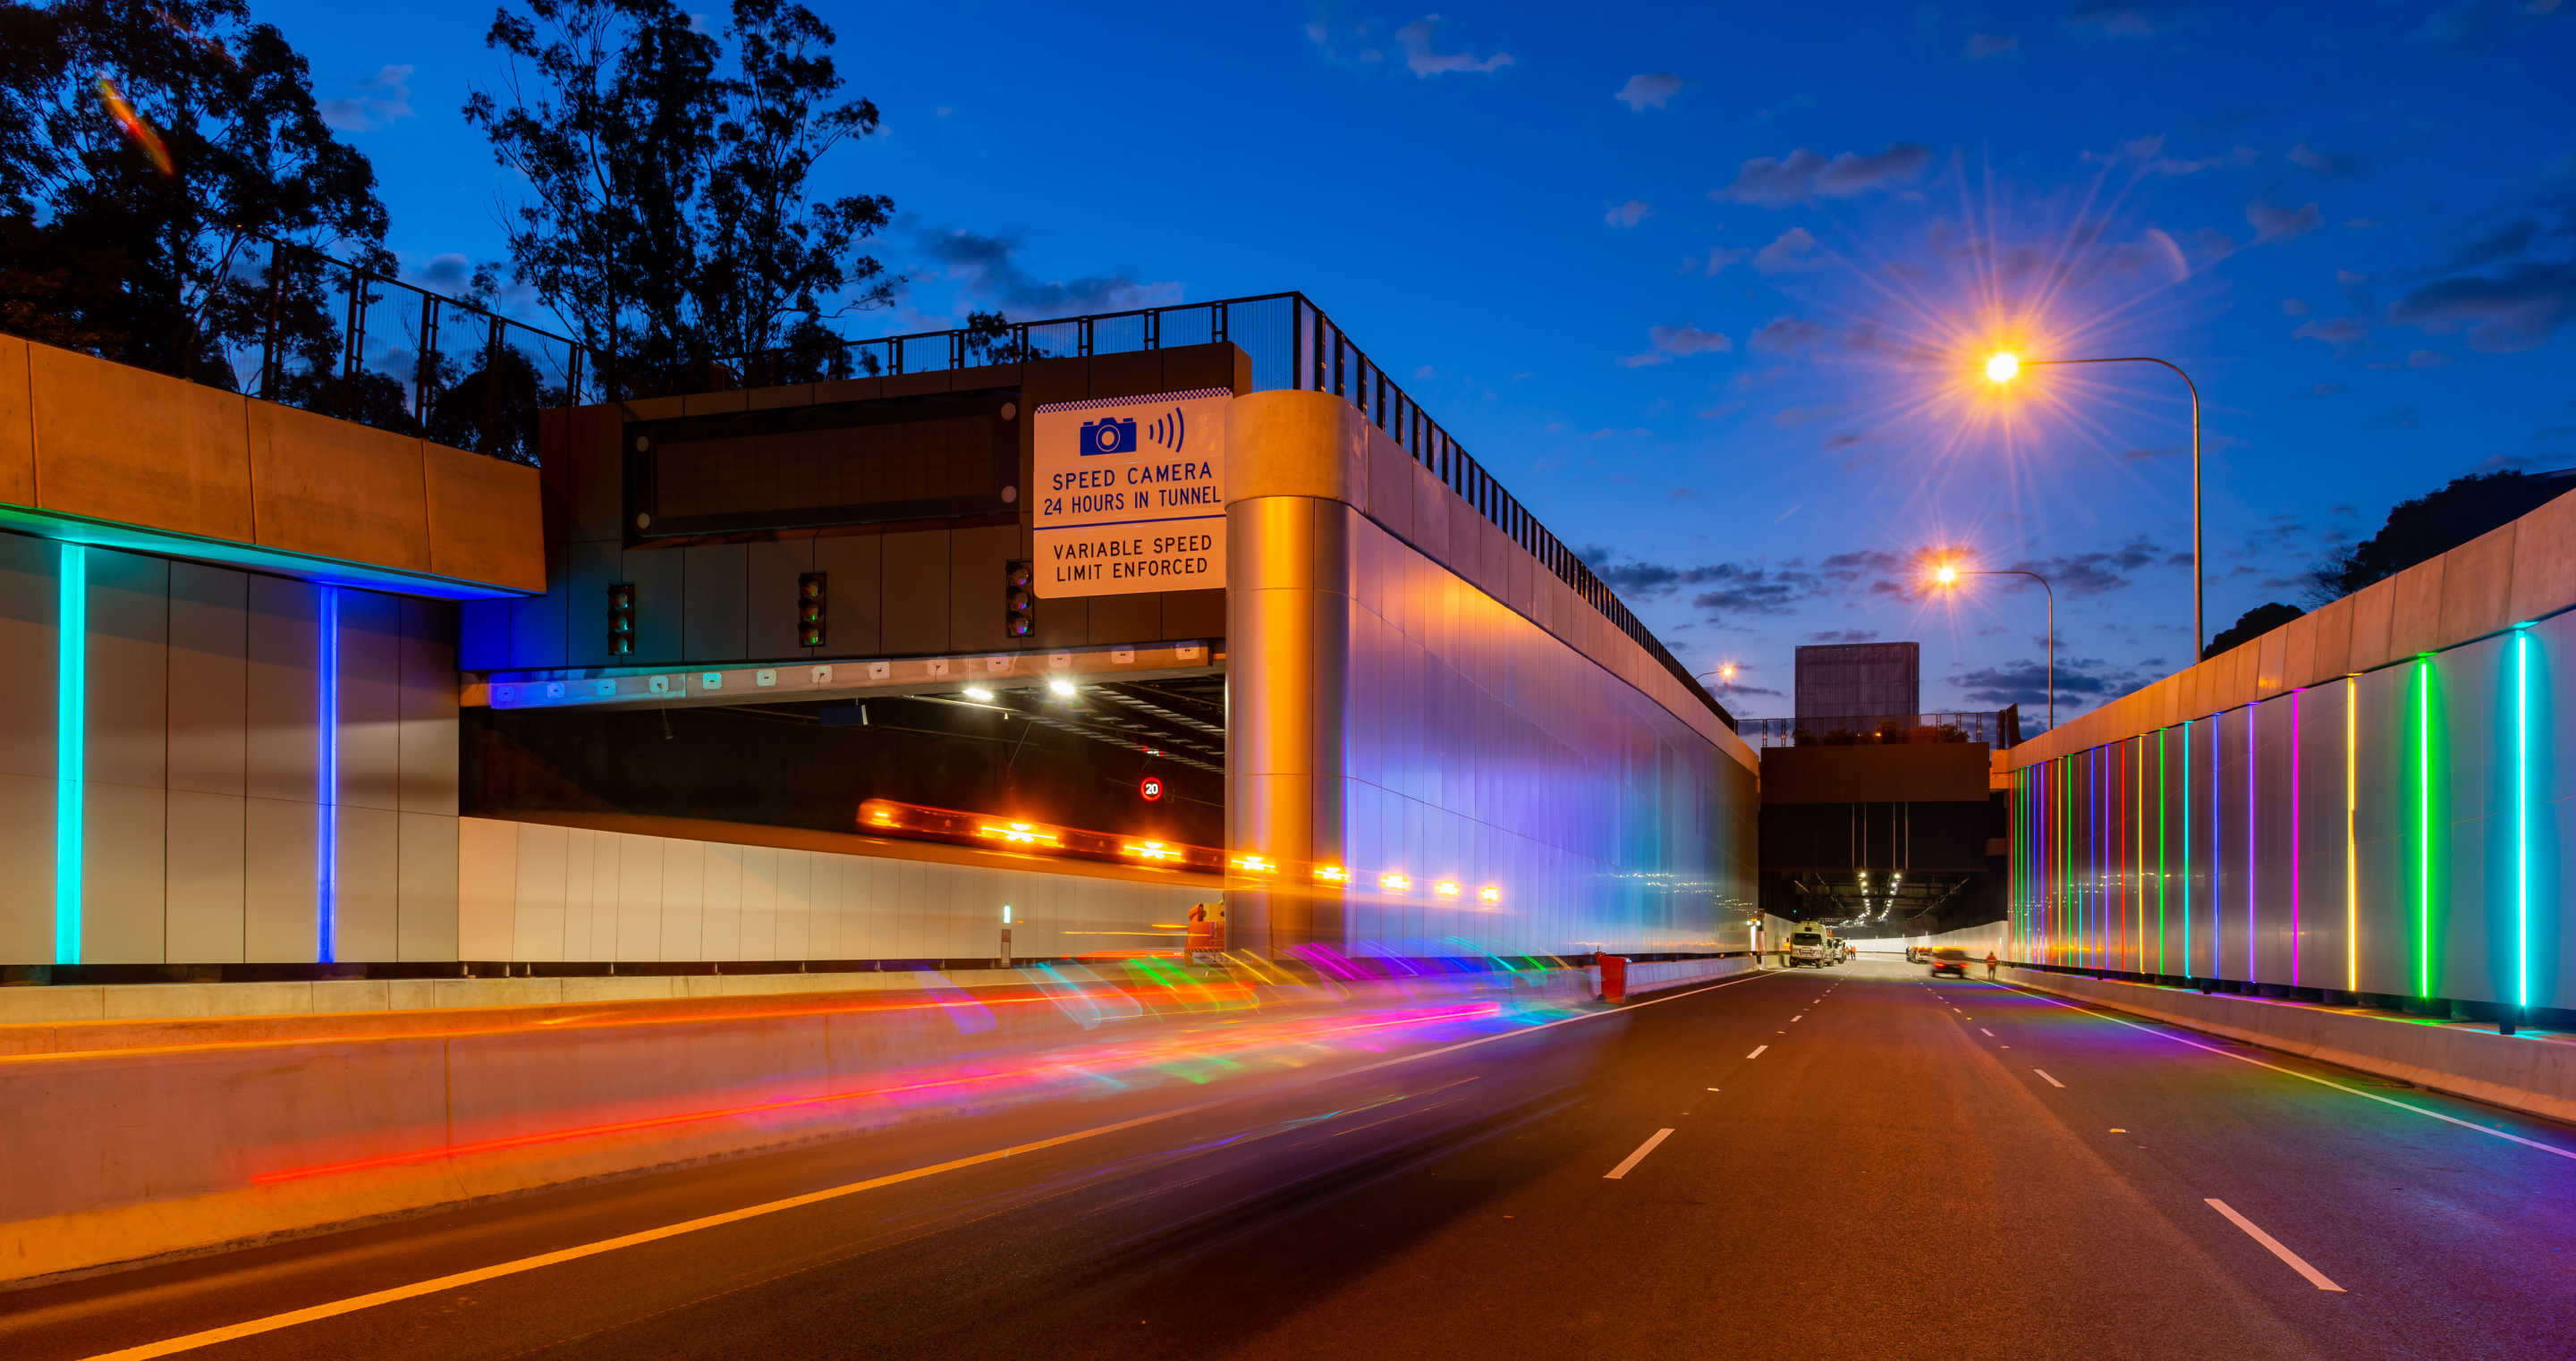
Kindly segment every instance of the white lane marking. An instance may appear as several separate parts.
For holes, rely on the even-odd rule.
[[[1792,1024],[1803,1019],[1803,1014],[1792,1017]]]
[[[1981,1032],[1989,1037],[1994,1037],[1994,1033],[1991,1030],[1980,1027]]]
[[[1711,1087],[1706,1089],[1707,1091],[1716,1092],[1722,1089]]]
[[[530,1257],[90,1357],[85,1361],[136,1361],[188,1351],[374,1307],[784,1210],[1210,1109],[1224,1104],[1228,1097],[978,1155]],[[1582,1013],[1519,1030],[1498,1033],[1418,1053],[1390,1058],[1349,1071],[1355,1075],[1617,1012]],[[1778,975],[1752,972],[1724,982],[1627,1004],[1623,1012]]]
[[[1765,1044],[1759,1046],[1746,1056],[1748,1060],[1758,1058],[1760,1054],[1766,1051],[1768,1046]]]
[[[2267,1063],[2102,1013],[2033,991],[2028,991],[2034,998],[2192,1047],[2365,1098],[2576,1161],[2576,1152],[2483,1126],[2434,1111],[2356,1089],[2319,1077]]]
[[[2032,1071],[2057,1088],[2063,1089],[2065,1085],[2043,1070],[2033,1067]]]
[[[2222,1201],[2214,1198],[2206,1198],[2208,1204],[2322,1291],[2348,1293],[2262,1229]]]
[[[1675,1131],[1669,1128],[1659,1130],[1613,1169],[1605,1175],[1604,1179],[1621,1179],[1634,1167]]]
[[[1212,1101],[778,1200],[366,1294],[94,1356],[86,1361],[133,1361],[187,1351],[562,1263],[962,1168],[1132,1128],[1212,1108],[1224,1102]]]

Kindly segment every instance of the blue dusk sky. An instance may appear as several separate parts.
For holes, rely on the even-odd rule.
[[[899,216],[871,248],[904,281],[896,308],[841,318],[852,337],[957,325],[971,307],[1026,319],[1299,288],[1317,301],[1563,539],[1578,546],[1693,668],[1738,667],[1726,697],[1739,714],[1787,714],[1793,647],[1808,641],[1920,640],[1926,708],[2039,707],[2043,626],[2038,592],[1986,578],[1955,598],[1926,596],[1919,567],[1932,555],[2050,575],[2058,593],[2062,713],[2079,712],[2190,660],[2188,418],[2181,380],[2150,364],[2036,370],[1998,390],[1977,369],[1999,343],[2033,356],[2159,355],[2188,371],[2204,395],[2209,632],[2266,600],[2306,604],[2307,569],[2377,527],[2392,504],[2474,471],[2576,466],[2576,0],[2305,4],[1526,5],[1450,0],[1437,13],[1378,4],[944,4],[821,4],[851,88],[881,107],[883,132],[833,154],[817,187],[891,195]],[[458,108],[507,73],[482,41],[489,4],[429,9],[253,0],[307,55],[333,121],[374,160],[405,269],[432,283],[502,253],[498,215],[518,192]]]

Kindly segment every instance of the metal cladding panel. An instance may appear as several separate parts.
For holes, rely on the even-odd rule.
[[[456,648],[452,641],[459,608],[444,602],[406,599],[401,602],[400,713],[400,808],[407,813],[456,816],[459,799],[459,707]]]
[[[88,548],[87,745],[86,778],[92,782],[161,788],[167,779],[169,568],[168,560],[96,548]]]
[[[815,570],[815,540],[808,535],[776,541],[742,545],[745,556],[744,605],[745,646],[748,657],[771,659],[801,656],[807,651],[799,646],[796,611],[799,576]],[[845,599],[839,575],[827,577],[826,610],[826,643],[837,646],[841,641],[844,605],[857,606],[855,581],[850,588],[853,598]],[[849,616],[853,621],[864,611],[854,609]]]
[[[58,561],[61,547],[48,541],[0,532],[0,654],[26,659],[13,677],[12,702],[0,708],[0,775],[35,777],[50,783],[56,777],[56,668],[42,663],[55,657],[59,600]],[[26,928],[12,927],[0,916],[0,948],[7,958],[51,958],[50,945],[43,954],[24,954],[9,932]],[[51,845],[50,792],[43,820],[45,845]],[[51,935],[50,885],[42,925],[47,941]],[[24,889],[0,888],[0,893],[18,893]]]
[[[396,959],[403,961],[453,961],[465,956],[461,927],[460,821],[456,816],[407,812],[398,814],[396,865],[397,924]]]
[[[2576,615],[2566,615],[2349,677],[2324,676],[2251,705],[2026,768],[2016,789],[2015,918],[2032,955],[2055,962],[2355,994],[2565,1007],[2576,1002],[2565,922],[2572,906],[2561,866],[2569,819],[2569,742],[2556,713],[2576,683],[2559,663],[2576,637]],[[2187,762],[2174,759],[2178,735],[2192,748]],[[2177,768],[2191,782],[2187,792],[2171,787]],[[2188,839],[2176,870],[2176,826]]]
[[[741,660],[747,658],[747,546],[742,543],[684,547],[683,618],[683,647],[678,655],[694,663]],[[779,614],[792,619],[786,607]]]
[[[1415,951],[1452,936],[1507,953],[1743,949],[1741,852],[1728,844],[1745,824],[1720,812],[1719,751],[1653,701],[1487,594],[1339,503],[1277,496],[1231,507],[1230,813],[1235,844],[1288,864],[1306,823],[1318,853],[1338,845],[1353,883],[1314,895],[1313,940],[1351,951]],[[1349,594],[1315,589],[1317,524],[1330,523],[1347,545],[1325,554],[1348,568]],[[1299,944],[1294,911],[1253,918],[1273,954]],[[1260,731],[1280,722],[1313,725],[1311,762],[1285,739],[1265,748]],[[1321,643],[1326,600],[1347,613],[1341,657]],[[1296,780],[1314,784],[1300,807]],[[1749,798],[1748,779],[1726,787]]]
[[[239,797],[246,788],[247,736],[247,573],[176,561],[170,567],[168,679],[168,788]]]
[[[343,806],[332,821],[337,832],[333,869],[333,959],[344,962],[400,959],[398,921],[399,814],[389,808]]]
[[[251,797],[313,803],[318,791],[317,741],[318,587],[256,574],[248,580],[248,625],[246,642],[247,792]]]
[[[166,946],[171,963],[227,963],[244,961],[246,821],[245,799],[237,794],[213,794],[173,788],[166,796],[166,892],[168,915]]]
[[[846,656],[891,650],[885,642],[884,554],[889,535],[818,536],[813,542],[811,570],[826,573],[828,590],[826,647],[807,651],[807,656],[828,653]],[[776,608],[793,638],[795,583],[791,576]],[[773,605],[755,602],[754,611],[769,611]]]
[[[316,862],[317,806],[308,799],[294,801],[252,797],[244,803],[244,958],[250,962],[311,963],[319,958],[316,906]]]
[[[82,858],[82,960],[85,964],[169,963],[166,954],[166,793],[161,789],[91,780],[87,785],[83,802],[87,829]]]
[[[401,779],[402,653],[401,603],[396,597],[346,589],[338,591],[338,675],[324,680],[337,683],[336,803],[345,807],[393,811],[400,806]],[[387,955],[337,955],[341,959],[391,958]]]

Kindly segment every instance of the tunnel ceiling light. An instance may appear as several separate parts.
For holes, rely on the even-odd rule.
[[[1048,689],[1056,696],[1069,698],[1077,693],[1077,687],[1069,680],[1061,678],[1056,678],[1048,681]]]
[[[1332,865],[1320,865],[1313,870],[1314,877],[1320,881],[1336,884],[1347,883],[1352,877],[1346,869]]]
[[[1268,861],[1258,854],[1249,852],[1231,862],[1235,867],[1248,873],[1261,874],[1275,873],[1278,868],[1277,863]]]
[[[1488,903],[1498,903],[1501,896],[1499,888],[1494,886],[1487,886],[1480,889],[1478,895],[1481,900]]]
[[[1411,882],[1408,877],[1400,873],[1389,873],[1381,876],[1380,883],[1382,888],[1392,891],[1403,891],[1409,888]]]
[[[981,687],[969,686],[963,692],[968,699],[980,702],[990,702],[994,697],[992,692]]]
[[[1458,882],[1449,880],[1441,880],[1435,884],[1435,892],[1441,896],[1456,897],[1461,893],[1461,886]]]

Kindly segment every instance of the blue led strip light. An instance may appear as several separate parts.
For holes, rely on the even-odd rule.
[[[85,816],[86,547],[65,543],[60,550],[58,577],[57,658],[57,798],[56,807],[54,963],[80,964],[82,955],[83,851]]]
[[[2528,656],[2531,638],[2527,629],[2515,634],[2515,748],[2516,893],[2515,914],[2516,948],[2515,971],[2515,1003],[2518,1008],[2529,1006],[2529,834],[2530,822],[2529,799]]]
[[[2192,813],[2191,784],[2191,720],[2181,726],[2182,755],[2181,760],[2182,784],[2180,806],[2182,869],[2181,882],[2183,939],[2181,955],[2184,977],[2192,977],[2192,881],[2194,865],[2191,831]]]
[[[325,586],[317,589],[317,736],[316,901],[317,961],[335,963],[336,920],[337,756],[339,657],[339,589]]]

